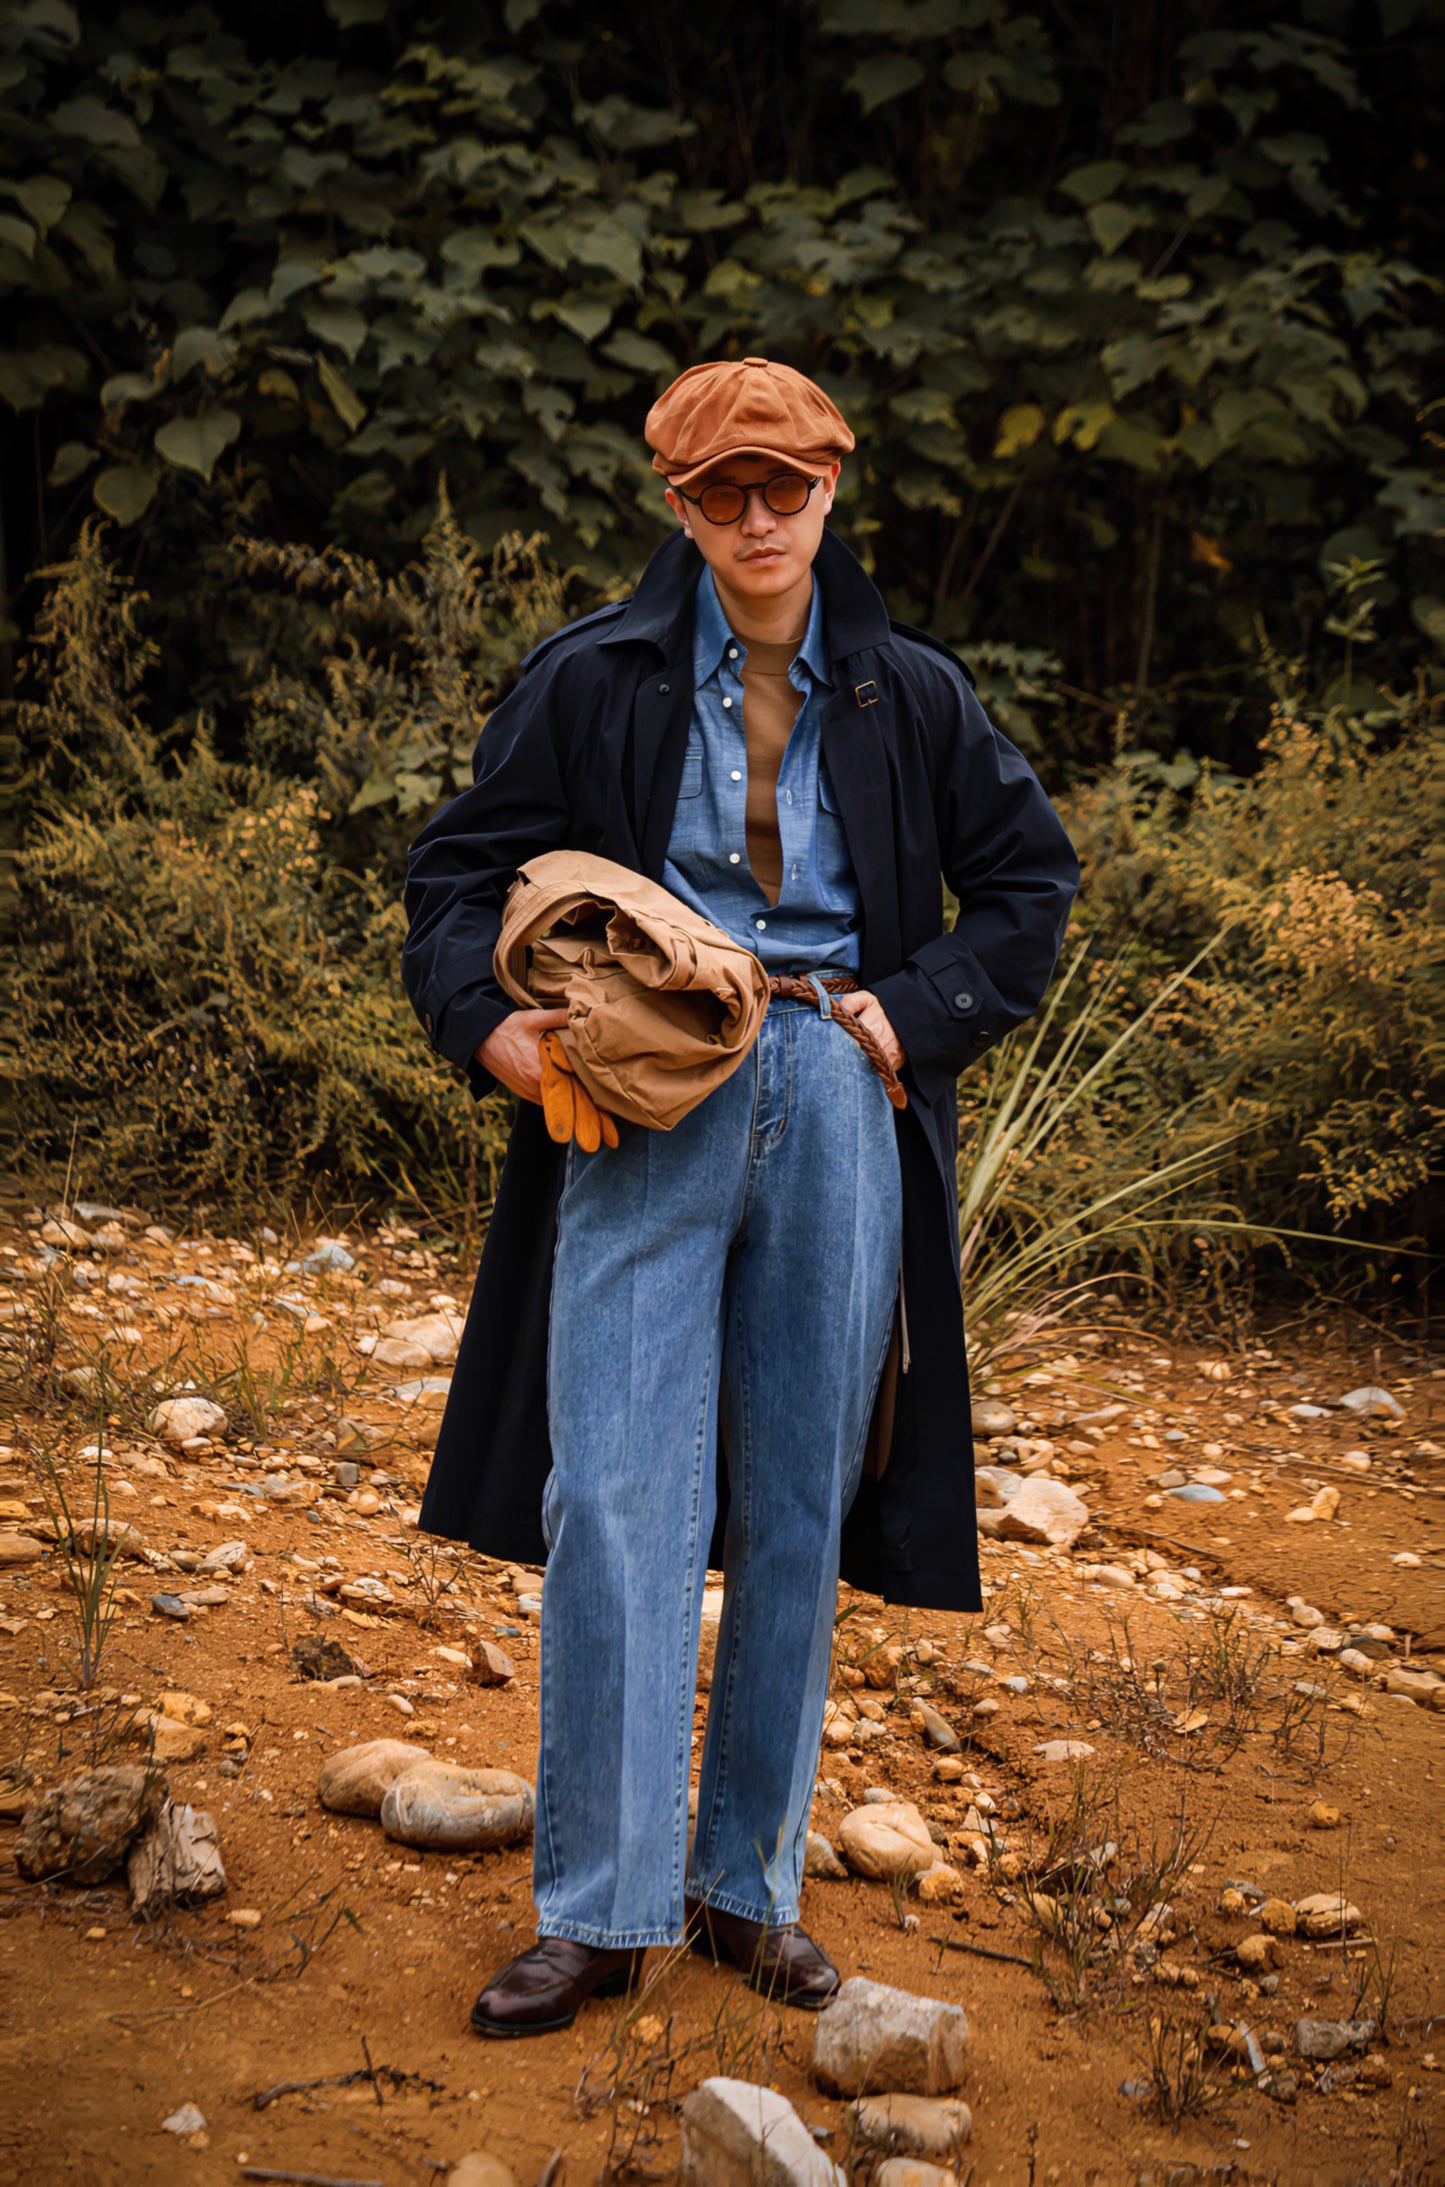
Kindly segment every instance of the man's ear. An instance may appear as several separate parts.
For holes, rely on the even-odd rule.
[[[825,473],[825,489],[824,514],[830,512],[833,506],[838,482],[841,472],[841,463],[835,461]]]
[[[685,536],[690,539],[693,537],[690,520],[686,510],[686,506],[676,492],[669,486],[665,491],[665,499],[677,517]]]

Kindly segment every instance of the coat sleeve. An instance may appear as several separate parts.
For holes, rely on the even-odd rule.
[[[565,842],[570,824],[564,770],[556,739],[560,710],[551,703],[552,669],[538,665],[488,718],[474,761],[475,783],[431,819],[411,846],[405,897],[409,928],[402,958],[402,981],[434,1049],[464,1070],[478,1099],[496,1083],[475,1061],[475,1050],[515,1007],[494,977],[493,962],[503,906],[520,864]]]
[[[1072,845],[1045,792],[1021,752],[995,729],[965,678],[946,673],[928,695],[928,715],[948,724],[936,774],[935,809],[940,864],[960,904],[955,927],[915,952],[897,973],[874,982],[874,991],[898,1034],[921,1092],[929,1099],[996,1040],[1038,1008],[1052,974],[1081,872]]]

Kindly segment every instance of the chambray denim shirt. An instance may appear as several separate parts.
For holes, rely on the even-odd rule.
[[[792,727],[778,780],[777,804],[784,875],[778,903],[771,906],[748,865],[745,823],[747,765],[741,673],[747,649],[726,622],[711,571],[705,568],[697,588],[694,646],[694,705],[682,778],[662,884],[760,958],[769,972],[858,972],[860,957],[861,902],[834,794],[821,753],[820,714],[832,687],[823,641],[821,598],[816,573],[808,625],[788,675],[806,700]]]

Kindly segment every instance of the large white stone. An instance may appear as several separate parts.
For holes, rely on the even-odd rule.
[[[838,1845],[843,1857],[855,1872],[876,1880],[920,1874],[938,1861],[939,1853],[920,1811],[911,1803],[902,1800],[870,1802],[846,1814],[838,1828]]]
[[[998,1539],[1015,1540],[1063,1548],[1069,1548],[1090,1523],[1090,1512],[1082,1499],[1064,1484],[1041,1475],[1026,1478],[1001,1510],[978,1512],[979,1531]]]
[[[427,1759],[393,1780],[384,1794],[380,1809],[381,1826],[387,1837],[416,1848],[482,1852],[515,1842],[531,1833],[535,1800],[530,1782],[507,1770],[475,1769]]]
[[[939,2097],[957,2088],[963,2077],[969,2023],[961,2007],[893,1988],[859,1976],[845,1981],[818,2018],[812,2062],[815,2080],[827,2091],[851,2096],[880,2091]]]
[[[960,2099],[895,2094],[861,2098],[851,2108],[859,2140],[866,2146],[900,2156],[957,2160],[971,2132],[972,2118],[969,2106]]]
[[[431,1364],[451,1365],[456,1359],[464,1323],[460,1313],[442,1310],[423,1316],[396,1320],[386,1325],[374,1356],[383,1363],[412,1364],[412,1361],[393,1361],[388,1350],[388,1344],[410,1345],[420,1349]]]
[[[845,2175],[819,2147],[789,2101],[771,2089],[738,2079],[715,2077],[705,2081],[683,2102],[680,2180],[684,2187],[846,2187]]]
[[[224,1435],[228,1419],[223,1408],[207,1399],[199,1397],[181,1397],[162,1401],[153,1411],[149,1423],[151,1434],[177,1446],[193,1437]]]
[[[426,1748],[396,1740],[379,1739],[340,1751],[324,1760],[318,1775],[318,1798],[323,1806],[337,1813],[374,1817],[379,1814],[384,1796],[396,1779],[431,1758]]]

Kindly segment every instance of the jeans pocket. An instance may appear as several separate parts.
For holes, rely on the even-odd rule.
[[[549,1554],[554,1547],[560,1516],[556,1466],[547,1475],[543,1490],[541,1516],[541,1527],[546,1548]]]

